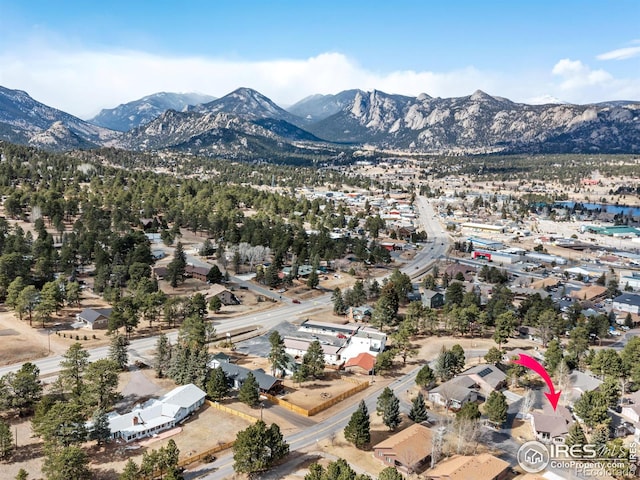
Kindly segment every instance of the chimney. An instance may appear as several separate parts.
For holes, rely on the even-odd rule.
[[[139,421],[139,419],[137,415],[133,417],[133,426],[138,425]]]

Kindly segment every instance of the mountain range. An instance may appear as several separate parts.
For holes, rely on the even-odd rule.
[[[155,94],[102,112],[91,120],[85,121],[36,101],[24,92],[0,87],[0,139],[56,150],[109,146],[140,151],[175,150],[202,155],[230,156],[236,158],[263,158],[283,154],[297,156],[321,151],[329,154],[366,145],[385,150],[440,154],[530,153],[640,153],[640,102],[619,101],[582,105],[552,103],[540,105],[518,103],[479,91],[465,97],[435,98],[423,93],[417,96],[392,95],[379,91],[347,90],[334,95],[313,95],[285,109],[251,88],[240,88],[219,99],[195,94]]]
[[[111,109],[104,109],[88,121],[96,125],[114,130],[125,132],[141,125],[147,124],[168,110],[184,111],[190,106],[213,101],[216,97],[195,93],[174,93],[160,92],[123,104]]]

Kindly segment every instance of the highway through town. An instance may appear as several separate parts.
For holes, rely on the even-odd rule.
[[[213,321],[217,334],[223,334],[245,328],[256,327],[266,332],[280,322],[293,320],[311,312],[316,312],[320,309],[328,309],[331,305],[331,293],[327,293],[312,300],[296,304],[287,299],[276,308],[232,318]],[[413,260],[401,267],[401,271],[416,279],[423,270],[425,265],[432,265],[435,260],[444,255],[448,246],[448,237],[438,221],[433,220],[434,215],[431,207],[422,197],[418,197],[418,206],[420,214],[420,223],[433,244],[433,249],[428,242],[416,254]],[[157,335],[133,340],[129,347],[130,361],[140,360],[146,362],[152,357],[157,341]],[[49,377],[56,374],[60,369],[61,354],[32,361],[39,369],[42,377]],[[89,362],[108,357],[109,346],[102,346],[88,350],[89,356]],[[241,285],[274,298],[277,293],[241,279],[236,279]],[[23,363],[16,363],[0,368],[0,376],[17,371]],[[173,342],[177,339],[177,331],[167,333],[168,338]],[[196,265],[204,266],[208,265],[201,261],[197,261]]]

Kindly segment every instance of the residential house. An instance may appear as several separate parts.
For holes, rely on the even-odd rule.
[[[488,453],[484,453],[472,456],[467,456],[455,455],[438,463],[434,468],[426,472],[426,477],[431,480],[505,480],[511,476],[510,467],[509,463],[494,456]]]
[[[153,275],[158,279],[160,280],[164,279],[167,275],[168,271],[167,267],[162,266],[158,266],[152,268]]]
[[[366,305],[356,307],[349,307],[347,314],[348,320],[357,321],[364,321],[368,320],[371,316],[373,311],[372,307]]]
[[[597,390],[603,382],[599,379],[588,374],[575,370],[571,372],[568,378],[571,390],[568,394],[568,400],[572,402],[577,400],[584,392]]]
[[[478,401],[478,387],[474,379],[469,376],[458,376],[430,390],[428,394],[428,399],[433,403],[456,410],[460,409],[465,403]]]
[[[212,368],[221,367],[228,379],[231,385],[235,389],[239,389],[242,385],[251,371],[258,383],[260,391],[273,394],[277,393],[282,387],[282,381],[271,375],[267,374],[261,369],[252,370],[238,365],[227,362],[214,360],[208,364]]]
[[[519,359],[521,354],[529,356],[538,360],[543,360],[544,356],[540,354],[539,350],[525,350],[520,348],[516,348],[510,351],[506,351],[503,357],[503,362],[507,363],[511,363],[515,358],[515,360]]]
[[[414,424],[395,434],[374,446],[374,457],[387,466],[394,467],[405,473],[411,473],[431,458],[433,443],[433,432],[428,428],[419,424]]]
[[[572,416],[568,409],[564,406],[559,405],[555,411],[551,408],[549,404],[544,404],[543,413],[535,412],[530,415],[530,419],[534,435],[537,440],[546,443],[563,443],[570,427],[573,422]]]
[[[406,297],[409,302],[417,301],[421,301],[422,300],[422,296],[420,292],[420,285],[416,283],[415,283],[413,284],[412,285],[412,290],[408,292]]]
[[[190,277],[203,282],[207,282],[207,275],[210,269],[210,268],[194,266],[195,265],[186,265],[185,268],[184,273],[186,277]]]
[[[211,368],[216,368],[220,366],[220,364],[225,363],[232,363],[232,357],[222,352],[216,352],[218,353],[214,354],[210,357],[210,361],[208,365]]]
[[[518,328],[518,332],[520,336],[532,341],[542,344],[542,340],[541,336],[540,331],[537,327],[523,325]]]
[[[446,273],[450,279],[455,279],[458,273],[462,273],[466,281],[473,281],[477,270],[475,267],[458,263],[454,263],[447,266],[444,273]]]
[[[240,300],[236,296],[235,294],[222,285],[216,284],[210,286],[210,288],[203,292],[201,292],[204,296],[207,302],[207,303],[214,297],[218,297],[223,305],[236,305],[240,304]]]
[[[113,309],[112,308],[96,309],[89,308],[83,310],[75,316],[77,320],[84,323],[85,327],[93,330],[100,329],[106,329],[108,326],[108,321]]]
[[[488,396],[492,391],[499,390],[505,386],[507,377],[505,373],[501,371],[498,367],[492,364],[482,364],[473,367],[461,373],[460,376],[467,376],[473,380],[475,384],[484,395]]]
[[[151,252],[151,254],[154,260],[159,260],[163,259],[166,255],[166,253],[164,250],[160,249],[153,249]]]
[[[444,305],[444,295],[440,292],[435,291],[427,289],[422,293],[422,304],[430,308],[438,308]]]
[[[613,300],[612,308],[619,311],[626,312],[634,314],[640,314],[640,295],[636,294],[628,293],[624,293]]]
[[[354,370],[369,375],[374,373],[374,369],[376,361],[376,357],[366,352],[364,352],[359,354],[355,357],[348,359],[344,365],[345,370],[351,371]]]
[[[159,399],[152,399],[139,406],[135,406],[131,412],[121,415],[116,412],[112,412],[108,416],[112,439],[121,439],[127,442],[140,439],[174,427],[183,421],[191,414],[197,410],[204,404],[206,393],[193,384],[187,384],[176,388]]]

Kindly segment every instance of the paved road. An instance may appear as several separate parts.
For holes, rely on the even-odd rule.
[[[337,414],[302,431],[285,436],[285,440],[290,444],[290,451],[297,451],[317,444],[323,439],[344,429],[353,413],[359,405],[354,404]],[[230,478],[234,475],[232,451],[228,451],[211,464],[207,464],[185,473],[185,480],[201,479],[208,480]],[[412,386],[419,367],[409,373],[396,380],[390,386],[398,396]],[[365,398],[365,402],[370,413],[375,412],[377,399],[384,387],[380,385],[373,384],[369,391],[369,395]]]

